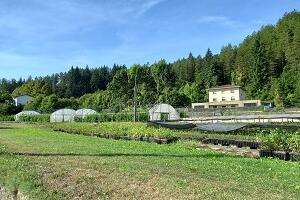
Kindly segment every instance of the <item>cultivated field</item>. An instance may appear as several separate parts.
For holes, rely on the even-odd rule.
[[[195,149],[195,142],[178,142],[173,144],[163,145],[143,142],[106,139],[55,132],[47,128],[30,125],[14,123],[10,124],[0,124],[0,174],[0,184],[13,192],[19,191],[34,199],[299,199],[300,193],[300,162],[289,162],[273,159],[244,158],[239,156],[227,155],[215,152]]]

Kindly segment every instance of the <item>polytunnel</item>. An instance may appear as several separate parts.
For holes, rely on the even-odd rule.
[[[89,115],[97,114],[97,112],[96,111],[92,109],[88,109],[84,108],[85,109],[80,109],[76,111],[76,117],[83,118]]]
[[[35,111],[23,111],[15,115],[15,120],[18,121],[21,115],[22,116],[30,116],[35,115],[39,115],[41,114]]]
[[[164,104],[158,104],[153,107],[149,110],[150,121],[158,121],[162,120],[162,118],[169,120],[179,120],[180,118],[179,114],[175,109],[175,108],[168,104],[162,103]]]
[[[50,117],[50,122],[73,122],[74,120],[75,114],[76,116],[76,111],[72,109],[61,109],[59,110],[58,110],[52,113]]]

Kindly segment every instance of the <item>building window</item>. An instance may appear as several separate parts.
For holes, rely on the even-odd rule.
[[[213,98],[213,101],[216,102],[217,100],[217,98]]]
[[[224,97],[222,97],[222,101],[226,101],[226,98]]]
[[[216,91],[213,91],[213,94],[216,94]]]
[[[244,107],[254,107],[258,105],[255,103],[246,103],[245,102]]]
[[[234,91],[232,88],[231,93],[235,93],[235,89]]]
[[[234,95],[233,97],[232,95],[231,100],[234,101],[235,99]]]

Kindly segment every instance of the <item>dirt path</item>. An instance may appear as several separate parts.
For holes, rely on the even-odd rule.
[[[246,147],[239,148],[235,146],[225,146],[209,144],[204,144],[200,143],[197,147],[197,149],[202,149],[200,150],[206,149],[218,151],[222,152],[226,154],[231,154],[244,156],[251,157],[259,157],[259,150],[255,149],[245,148]]]

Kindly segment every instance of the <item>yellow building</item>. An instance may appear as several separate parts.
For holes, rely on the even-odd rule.
[[[246,100],[244,91],[242,90],[240,86],[230,85],[225,85],[223,86],[216,87],[208,89],[209,95],[209,102],[201,103],[192,103],[192,108],[214,108],[245,107],[249,107],[258,106],[262,105],[260,100]]]

